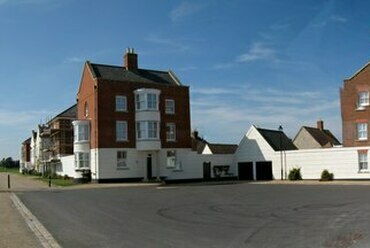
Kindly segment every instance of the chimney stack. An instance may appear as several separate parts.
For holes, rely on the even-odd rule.
[[[124,57],[124,67],[127,69],[125,70],[134,71],[138,69],[138,57],[133,48],[127,48]]]
[[[324,124],[323,120],[319,119],[321,120],[317,121],[317,128],[322,131],[323,129],[324,131]]]

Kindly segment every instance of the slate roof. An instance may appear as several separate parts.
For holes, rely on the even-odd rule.
[[[50,123],[56,119],[59,118],[77,118],[77,104],[75,104],[73,105],[67,109],[57,115],[51,120],[48,122]]]
[[[209,142],[208,146],[214,155],[215,154],[234,154],[238,146],[239,145],[229,144],[210,144]]]
[[[269,144],[275,151],[288,150],[297,150],[297,147],[293,144],[292,140],[287,137],[284,132],[275,130],[271,130],[259,128],[256,128],[258,131]],[[281,143],[281,148],[280,146]]]
[[[29,143],[30,145],[31,141],[31,137],[22,142],[22,144],[26,144]]]
[[[304,126],[301,128],[304,128],[318,143],[322,146],[324,146],[329,143],[331,144],[331,146],[337,145],[341,145],[341,144],[337,139],[330,131],[325,129],[321,130],[320,129],[311,127]]]
[[[351,77],[344,79],[344,81],[352,80],[354,78],[363,71],[370,65],[370,62],[369,62],[366,64],[352,75]]]
[[[207,144],[209,148],[211,150],[212,154],[234,154],[236,150],[238,147],[238,145],[232,144],[214,144],[210,143],[205,140],[201,138],[192,138],[195,139],[196,145],[196,147],[195,148],[198,154],[201,154],[206,146]]]
[[[100,78],[105,80],[127,82],[150,83],[156,83],[168,85],[174,85],[179,86],[181,84],[177,77],[170,71],[162,71],[142,69],[132,70],[128,70],[123,66],[116,66],[110,65],[98,64],[87,62],[92,72],[96,78]]]

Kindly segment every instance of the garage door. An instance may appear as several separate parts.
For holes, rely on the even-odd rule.
[[[270,161],[265,161],[263,162],[256,162],[256,174],[257,180],[271,180],[273,179],[272,170],[272,162]]]
[[[253,162],[240,162],[242,163],[238,163],[238,170],[239,180],[253,180]]]

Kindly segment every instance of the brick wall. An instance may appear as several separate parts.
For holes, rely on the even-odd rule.
[[[342,128],[343,146],[351,147],[356,146],[370,146],[370,130],[368,130],[368,139],[363,141],[358,140],[357,135],[357,128],[356,124],[360,122],[364,122],[368,123],[368,128],[370,128],[370,105],[361,110],[357,109],[358,92],[363,91],[370,91],[370,66],[365,66],[364,68],[350,79],[344,80],[344,84],[340,91],[341,101]]]

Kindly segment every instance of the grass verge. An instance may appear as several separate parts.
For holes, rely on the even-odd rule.
[[[78,184],[74,182],[73,179],[51,179],[51,184],[55,186],[59,186],[66,187],[75,185]],[[47,178],[39,177],[41,178],[37,178],[37,179],[42,181],[46,183],[49,183],[49,179]]]
[[[11,168],[1,167],[0,165],[0,172],[7,173],[15,173],[19,174],[19,168]]]

